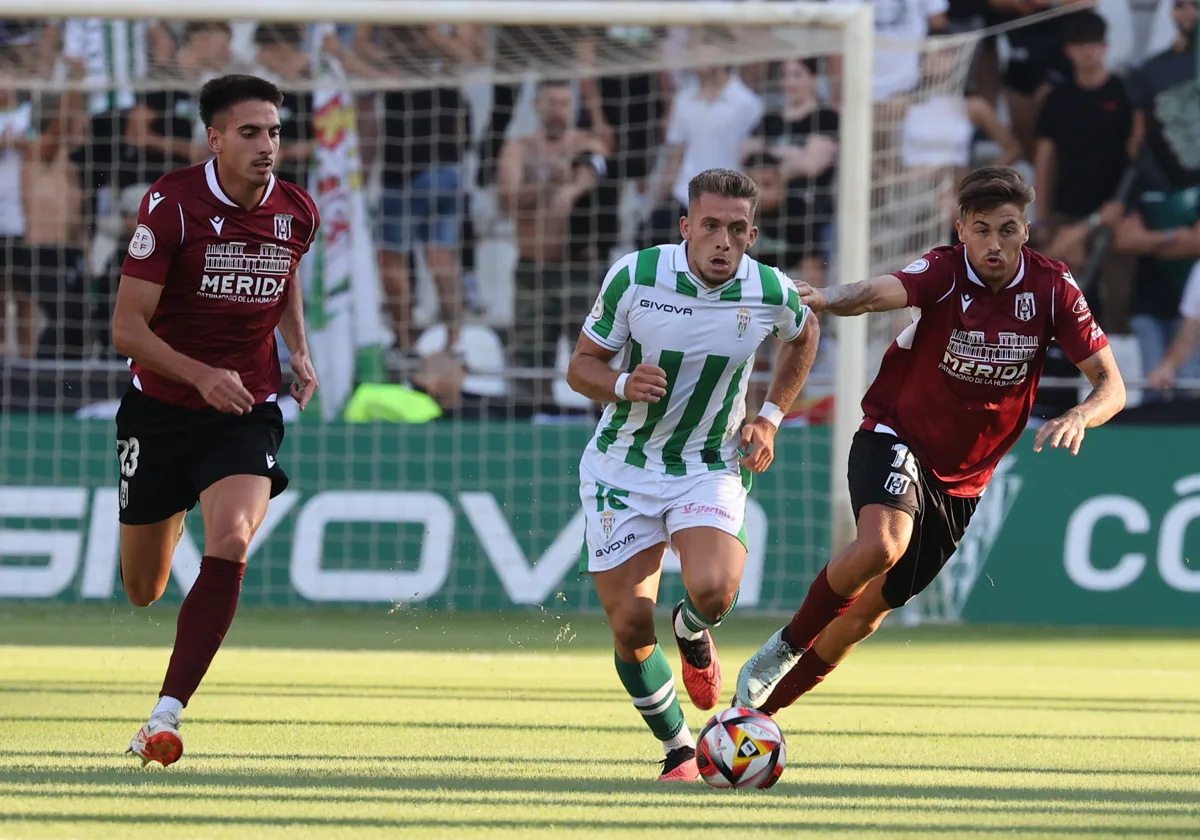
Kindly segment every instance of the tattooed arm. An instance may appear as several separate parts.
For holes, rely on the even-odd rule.
[[[883,275],[865,281],[822,288],[815,288],[803,283],[797,283],[800,300],[816,312],[825,311],[838,316],[851,316],[871,312],[879,312],[901,309],[909,305],[908,293],[903,283],[894,275]]]

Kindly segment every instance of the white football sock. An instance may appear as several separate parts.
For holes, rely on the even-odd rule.
[[[688,747],[695,748],[695,740],[687,726],[685,724],[678,734],[672,738],[662,742],[665,753],[669,753],[674,750],[684,747]]]
[[[181,715],[183,710],[183,703],[179,700],[175,698],[167,696],[162,696],[152,713],[151,717],[172,716],[178,719]]]
[[[704,631],[694,631],[688,628],[683,618],[684,612],[687,608],[686,604],[675,614],[674,625],[674,631],[677,637],[685,640],[694,641],[701,639],[704,635]]]

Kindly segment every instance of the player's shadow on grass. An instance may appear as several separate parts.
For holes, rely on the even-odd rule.
[[[1194,778],[1194,769],[1112,768],[1088,768],[1016,766],[1001,767],[966,764],[909,764],[874,762],[819,762],[805,761],[801,771],[882,771],[895,773],[938,772],[960,773],[969,772],[1006,774],[1109,776],[1150,776]],[[205,752],[199,758],[204,761],[238,761],[252,764],[257,761],[320,762],[343,761],[355,763],[362,761],[362,753],[269,753],[257,758],[238,753]],[[522,758],[518,756],[464,756],[457,762],[465,765],[534,766],[595,766],[595,758],[562,756]],[[40,750],[16,751],[0,750],[0,759],[56,758],[75,759],[101,759],[114,756],[112,751],[90,750]],[[381,766],[445,766],[447,757],[439,755],[410,755],[381,753],[373,757]],[[652,768],[655,764],[652,760],[633,758],[618,759],[605,758],[604,765]],[[184,767],[169,772],[192,773]],[[1195,799],[1200,804],[1200,793]]]
[[[645,733],[644,727],[635,723],[625,724],[556,724],[537,722],[486,722],[435,720],[420,718],[408,718],[401,720],[322,720],[301,719],[291,722],[279,718],[261,719],[196,716],[188,719],[191,725],[206,725],[264,727],[293,723],[309,727],[413,729],[428,732],[443,728],[455,730],[518,732],[545,731],[575,732],[585,734]],[[1200,735],[1153,735],[1105,734],[1101,736],[1070,733],[1021,732],[976,732],[804,729],[786,725],[786,720],[784,727],[789,738],[818,737],[851,738],[958,739],[1080,741],[1094,742],[1100,737],[1109,741],[1160,743],[1200,743]],[[44,724],[59,722],[78,724],[141,724],[144,718],[131,716],[96,716],[0,715],[0,722]]]
[[[508,794],[492,791],[436,790],[426,787],[406,785],[384,791],[376,789],[369,793],[300,793],[294,786],[277,792],[253,786],[242,791],[223,791],[219,798],[226,803],[322,803],[332,805],[370,804],[523,807],[530,805],[529,790]],[[1078,803],[1058,801],[1052,806],[1055,815],[1142,817],[1189,817],[1194,810],[1173,807],[1190,803],[1099,802],[1089,800]],[[785,785],[768,794],[709,791],[698,787],[685,792],[696,795],[674,796],[677,791],[669,791],[663,800],[655,803],[658,809],[690,809],[697,804],[696,796],[704,796],[704,804],[721,804],[720,796],[734,797],[735,804],[747,801],[739,797],[767,795],[772,807],[791,806],[798,795],[814,795],[810,788],[789,790]],[[1045,804],[1004,804],[1001,811],[993,801],[959,798],[951,802],[939,802],[939,809],[968,817],[975,815],[1045,815],[1049,809]],[[25,798],[61,800],[65,794],[74,800],[110,800],[116,795],[111,784],[102,790],[75,788],[64,794],[62,782],[43,790],[23,788],[17,796]],[[197,791],[178,786],[173,775],[139,782],[139,786],[155,787],[160,782],[164,795],[175,801],[211,802],[215,796],[211,790]],[[549,803],[556,807],[607,807],[614,792],[575,793],[555,792]],[[872,811],[895,812],[926,812],[929,806],[912,801],[882,802],[875,799],[870,806]],[[824,811],[861,811],[863,806],[843,790],[840,801],[824,799],[819,807]],[[530,780],[530,789],[543,790],[537,780]],[[191,776],[183,774],[184,782],[191,782]]]
[[[905,695],[819,692],[806,699],[805,705],[851,707],[959,708],[978,710],[1080,712],[1143,714],[1195,714],[1200,708],[1200,699],[1012,697],[957,695],[941,697]],[[531,703],[578,703],[579,689],[534,688],[510,691],[482,687],[378,686],[250,683],[218,684],[206,686],[205,697],[281,696],[291,699],[392,699],[410,701],[463,701]],[[97,681],[86,683],[65,680],[35,682],[0,686],[0,694],[46,694],[85,695],[92,694],[142,696],[152,687],[135,685],[115,686]],[[619,689],[596,688],[588,691],[589,702],[628,703],[627,695]]]

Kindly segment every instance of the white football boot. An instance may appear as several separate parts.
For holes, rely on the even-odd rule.
[[[781,680],[797,663],[803,654],[803,650],[797,650],[789,643],[782,639],[782,629],[771,636],[767,641],[743,666],[738,675],[734,705],[754,709],[758,709],[767,699]]]
[[[183,755],[183,744],[179,731],[181,723],[178,717],[172,714],[160,714],[150,718],[134,737],[130,744],[128,752],[132,753],[141,758],[143,767],[152,761],[157,761],[165,767],[177,761]]]

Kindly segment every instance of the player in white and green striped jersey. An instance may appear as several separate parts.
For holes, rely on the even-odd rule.
[[[690,782],[698,778],[694,743],[677,698],[670,666],[655,637],[654,611],[665,548],[671,543],[680,558],[687,596],[673,610],[673,631],[682,657],[684,682],[694,706],[707,711],[719,701],[722,671],[710,634],[735,604],[746,557],[745,504],[750,472],[763,472],[773,460],[776,428],[800,391],[817,351],[818,328],[789,277],[745,254],[754,241],[757,190],[751,178],[732,170],[714,169],[699,173],[689,184],[689,214],[681,220],[682,245],[666,245],[626,255],[610,269],[571,359],[567,380],[577,392],[608,405],[580,463],[581,497],[587,520],[583,570],[592,574],[614,633],[616,668],[621,681],[666,753],[661,780]],[[757,350],[772,335],[780,341],[774,377],[766,402],[754,420],[744,424],[746,391]],[[617,353],[624,353],[624,373],[610,367]]]

